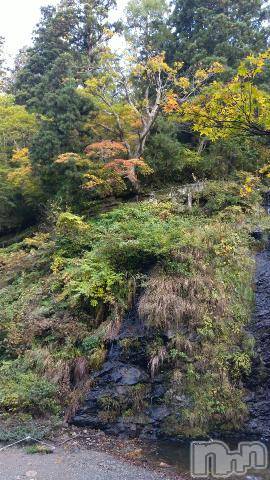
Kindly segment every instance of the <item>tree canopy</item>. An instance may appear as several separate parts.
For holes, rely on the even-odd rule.
[[[177,58],[179,54],[188,67],[202,63],[206,65],[214,61],[221,61],[234,69],[242,58],[253,52],[262,52],[267,48],[269,40],[269,27],[267,21],[269,17],[269,8],[263,0],[180,0],[176,0],[172,5],[173,9],[170,21],[173,28],[174,39],[169,53],[172,58]]]
[[[87,101],[83,102],[77,92],[77,87],[82,84],[89,75],[89,71],[95,67],[99,55],[103,48],[105,42],[110,36],[108,17],[108,9],[114,6],[114,0],[62,0],[57,8],[53,7],[46,7],[42,9],[42,18],[36,29],[34,37],[34,45],[24,54],[24,63],[18,67],[15,73],[14,89],[15,97],[17,103],[26,105],[28,109],[44,116],[41,122],[41,127],[33,143],[31,150],[32,157],[36,163],[47,163],[55,156],[62,152],[72,150],[77,151],[81,149],[85,143],[85,132],[84,127],[86,115],[91,111],[91,106]]]
[[[180,100],[173,97],[171,104],[169,99],[166,109],[168,111],[173,110],[184,116],[182,121],[191,121],[193,130],[213,140],[224,138],[243,133],[255,136],[270,136],[270,94],[257,85],[257,81],[269,64],[270,52],[269,50],[256,57],[251,55],[241,62],[237,74],[230,82],[224,83],[215,81],[198,96],[187,105],[180,105]]]
[[[122,21],[111,23],[111,12],[115,5],[115,0],[61,0],[57,7],[48,6],[41,9],[41,19],[34,32],[32,47],[19,51],[9,84],[14,98],[5,94],[0,101],[0,116],[1,156],[3,160],[5,191],[18,192],[29,203],[32,190],[35,203],[38,190],[40,197],[39,210],[52,200],[80,211],[96,199],[139,191],[142,186],[152,182],[189,180],[205,175],[218,176],[218,161],[223,162],[223,170],[233,169],[232,154],[243,158],[243,153],[238,145],[232,146],[232,134],[249,133],[256,137],[256,146],[261,152],[264,145],[257,140],[258,136],[268,136],[268,109],[269,103],[266,78],[268,54],[250,55],[244,60],[246,53],[259,51],[266,48],[268,41],[268,8],[259,0],[235,2],[228,0],[221,2],[175,0],[170,6],[165,0],[129,0]],[[124,35],[130,52],[113,51],[110,39],[116,34]],[[256,164],[254,152],[245,140],[247,166]],[[28,187],[23,190],[20,174]],[[27,155],[18,155],[26,147]]]

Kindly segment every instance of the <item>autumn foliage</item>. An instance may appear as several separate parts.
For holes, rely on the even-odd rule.
[[[270,55],[270,50],[267,51],[257,56],[251,55],[242,61],[235,76],[231,80],[226,83],[219,81],[215,81],[203,88],[199,95],[191,99],[183,105],[175,95],[169,95],[164,110],[167,113],[172,114],[179,120],[190,123],[192,128],[202,136],[213,141],[230,137],[234,135],[245,134],[256,136],[270,136],[270,96],[268,92],[258,85],[261,80],[269,65]]]
[[[69,152],[59,155],[55,161],[56,165],[68,167],[73,165],[80,172],[81,178],[81,186],[84,191],[98,191],[105,195],[112,194],[114,191],[119,192],[126,189],[126,185],[125,181],[128,180],[135,191],[138,191],[140,187],[138,174],[147,175],[152,172],[151,168],[140,158],[128,158],[128,154],[125,143],[111,140],[104,140],[90,144],[86,147],[84,153],[80,155],[75,153]],[[119,158],[121,154],[124,158]]]
[[[104,161],[108,159],[117,157],[121,154],[127,156],[127,149],[123,143],[111,140],[104,140],[102,141],[93,143],[87,146],[85,150],[86,155],[92,158],[97,158]]]

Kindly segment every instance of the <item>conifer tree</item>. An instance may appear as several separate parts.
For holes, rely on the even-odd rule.
[[[242,58],[251,53],[265,50],[268,44],[270,31],[266,21],[269,17],[269,9],[263,0],[175,0],[170,22],[173,29],[174,40],[171,44],[169,55],[173,58],[181,57],[189,67],[200,62],[209,63],[214,60],[222,61],[234,69]]]
[[[85,136],[84,124],[92,105],[80,97],[77,90],[88,77],[97,62],[99,53],[109,35],[108,9],[114,5],[114,0],[62,0],[57,8],[49,7],[42,8],[42,18],[34,33],[34,46],[26,51],[24,64],[18,69],[14,83],[14,90],[16,102],[27,106],[28,110],[42,114],[41,127],[33,142],[31,153],[32,161],[41,167],[52,162],[54,157],[65,151],[80,151],[89,141]]]

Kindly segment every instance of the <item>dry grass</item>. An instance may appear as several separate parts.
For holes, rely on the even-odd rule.
[[[72,391],[68,398],[69,402],[68,408],[66,409],[65,414],[64,420],[65,422],[69,422],[73,418],[77,411],[80,407],[86,395],[90,390],[93,383],[92,379],[87,378],[83,384],[81,383],[80,387]]]
[[[200,324],[205,312],[211,312],[218,318],[224,317],[228,307],[225,293],[221,284],[217,285],[215,278],[214,265],[210,265],[206,253],[201,249],[190,247],[183,248],[185,249],[172,251],[172,257],[174,262],[179,265],[180,271],[174,274],[166,272],[162,266],[158,266],[153,269],[147,284],[146,289],[139,302],[139,315],[149,327],[168,328],[179,332],[179,327],[184,326],[192,330]]]
[[[89,361],[84,357],[78,357],[73,360],[71,375],[71,381],[74,387],[78,388],[85,383],[88,377],[89,373]]]
[[[25,359],[31,368],[46,378],[51,382],[58,386],[60,392],[62,397],[63,398],[69,395],[72,389],[71,375],[72,371],[72,364],[71,360],[57,359],[57,361],[48,348],[38,348],[40,349],[30,350],[25,354]]]
[[[27,352],[27,359],[32,368],[36,370],[40,374],[58,386],[63,405],[67,406],[64,419],[67,423],[73,417],[80,406],[86,394],[90,389],[93,381],[89,377],[89,361],[84,357],[78,357],[72,360],[65,360],[61,359],[57,360],[52,355],[49,349],[44,348],[42,349],[38,349]]]
[[[162,365],[167,355],[167,351],[165,347],[163,346],[161,346],[158,350],[156,354],[152,354],[154,355],[150,358],[149,364],[151,375],[152,380],[155,376],[155,375]]]
[[[194,326],[199,325],[203,316],[204,312],[210,308],[221,316],[223,316],[226,306],[221,293],[218,298],[210,297],[215,288],[214,280],[207,271],[203,276],[200,272],[195,277],[191,276],[184,276],[168,275],[160,268],[156,268],[149,279],[146,289],[140,300],[138,309],[140,317],[150,327],[167,328],[177,330],[184,325],[193,329]]]

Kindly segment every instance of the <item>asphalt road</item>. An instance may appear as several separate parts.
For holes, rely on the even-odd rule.
[[[104,480],[170,480],[170,476],[166,474],[163,475],[149,471],[141,467],[135,466],[117,459],[110,455],[92,450],[80,450],[73,452],[57,449],[53,454],[43,455],[39,454],[29,455],[22,449],[15,449],[14,448],[0,452],[0,480]]]

